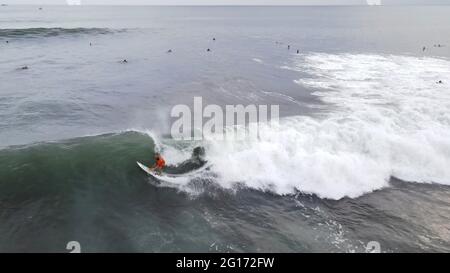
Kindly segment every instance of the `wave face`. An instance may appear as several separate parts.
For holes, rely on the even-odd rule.
[[[192,156],[193,147],[176,147],[162,143],[149,131],[126,130],[128,131],[83,137],[55,142],[37,143],[32,145],[22,146],[13,146],[0,150],[0,193],[8,196],[7,192],[15,193],[17,188],[23,187],[28,192],[40,192],[44,189],[64,194],[80,187],[85,187],[93,183],[97,185],[109,185],[113,183],[118,187],[125,187],[130,184],[139,184],[146,175],[136,164],[136,160],[147,165],[153,164],[154,152],[163,149],[168,164],[167,171],[174,174],[187,173],[200,168],[204,164],[199,156]],[[175,179],[171,179],[170,183],[160,183],[160,186],[176,188],[193,194],[198,193],[191,188],[191,180],[195,179],[197,174]],[[157,182],[148,177],[150,182]]]
[[[225,187],[232,187],[237,181],[253,188],[273,191],[280,194],[289,194],[298,191],[314,194],[324,198],[339,199],[347,196],[353,198],[387,186],[392,177],[407,181],[450,185],[450,99],[450,62],[442,59],[399,56],[332,54],[313,54],[296,57],[290,69],[308,73],[310,77],[299,79],[296,83],[316,90],[315,95],[331,106],[329,111],[320,117],[297,116],[284,119],[276,126],[266,126],[261,129],[261,139],[257,141],[231,141],[220,142],[210,141],[208,145],[208,156],[219,176],[219,183]],[[436,84],[441,79],[444,84]]]
[[[24,28],[22,29],[0,29],[0,38],[41,38],[61,36],[83,35],[94,35],[109,34],[114,32],[113,30],[106,28]]]
[[[117,188],[123,187],[132,182],[142,180],[142,172],[136,168],[136,160],[146,163],[152,160],[154,143],[147,135],[135,132],[126,132],[115,134],[110,134],[88,137],[77,138],[60,142],[39,143],[27,146],[10,147],[0,150],[0,191],[3,198],[16,198],[23,197],[23,202],[29,202],[29,200],[39,200],[41,194],[55,199],[62,198],[70,192],[79,189],[83,189],[92,185],[102,186],[114,184]],[[17,205],[21,205],[19,200]]]

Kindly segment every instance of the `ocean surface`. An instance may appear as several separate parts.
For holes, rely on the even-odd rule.
[[[0,252],[67,252],[68,241],[79,241],[83,252],[366,252],[368,244],[379,243],[381,252],[450,252],[450,53],[450,6],[370,7],[165,7],[37,6],[0,6]],[[204,104],[280,105],[280,123],[264,126],[259,139],[242,141],[230,140],[177,141],[170,138],[170,111],[177,103],[192,106],[194,96],[202,96]],[[187,172],[195,163],[191,153],[198,145],[205,148],[204,158],[212,166],[200,175],[170,184],[157,183],[138,168],[135,161],[151,164],[154,152],[160,150],[172,168]]]

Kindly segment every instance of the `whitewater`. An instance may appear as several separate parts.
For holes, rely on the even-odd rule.
[[[260,128],[260,139],[243,141],[230,140],[220,141],[206,141],[208,159],[213,163],[213,170],[219,174],[218,182],[225,188],[231,188],[238,182],[252,188],[271,191],[281,194],[292,194],[298,191],[314,194],[326,198],[339,199],[346,196],[354,198],[366,193],[388,186],[391,177],[412,182],[450,184],[450,95],[449,91],[450,75],[450,62],[444,59],[394,55],[336,54],[315,53],[293,57],[292,65],[282,67],[296,71],[306,71],[310,76],[294,81],[298,84],[314,89],[313,94],[332,107],[315,117],[295,116],[285,118],[276,126],[265,125]],[[439,79],[444,84],[436,84]]]

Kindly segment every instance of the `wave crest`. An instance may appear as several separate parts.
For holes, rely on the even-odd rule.
[[[23,29],[0,29],[0,38],[29,38],[52,37],[67,35],[69,36],[76,35],[95,35],[110,34],[116,31],[106,28],[25,28]]]

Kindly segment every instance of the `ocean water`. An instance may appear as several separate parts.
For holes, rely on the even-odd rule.
[[[68,241],[78,241],[85,252],[365,252],[369,242],[379,242],[382,252],[450,252],[450,78],[450,7],[158,7],[44,6],[1,6],[0,11],[0,252],[65,252]],[[204,104],[280,105],[280,123],[262,127],[260,139],[243,141],[207,139],[193,142],[180,142],[170,138],[170,109],[177,104],[192,105],[194,96],[202,96]],[[198,146],[205,147],[205,158],[211,165],[208,171],[189,180],[183,179],[171,184],[157,184],[136,166],[136,160],[151,165],[154,152],[160,150],[168,163],[185,171],[193,166],[192,149]]]

